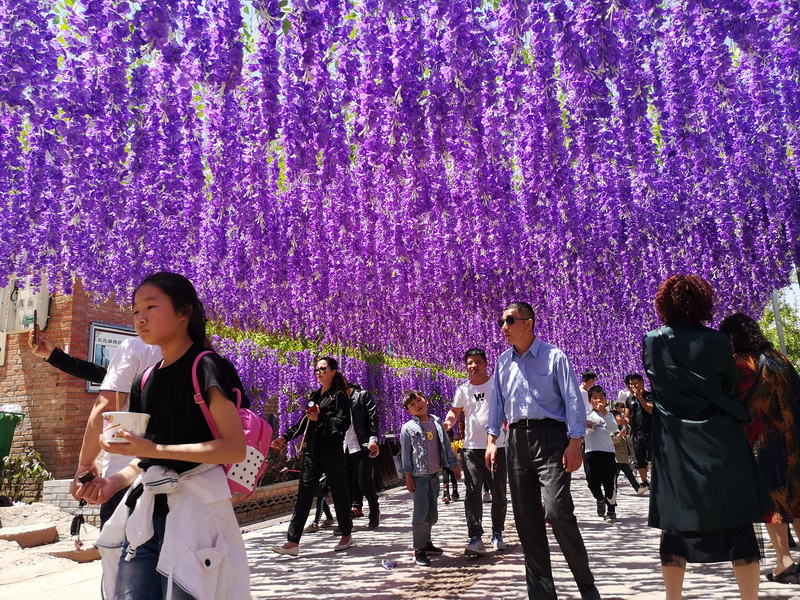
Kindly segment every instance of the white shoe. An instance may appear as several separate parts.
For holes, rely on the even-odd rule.
[[[271,548],[272,551],[279,554],[290,556],[297,557],[299,553],[299,545],[287,548],[280,546],[276,546]]]
[[[503,540],[502,534],[498,533],[494,533],[491,538],[491,543],[494,549],[502,551],[506,549],[506,545]]]
[[[348,541],[339,543],[334,547],[334,551],[342,551],[346,550],[354,545],[354,540],[352,536],[348,536]]]
[[[485,546],[480,537],[476,536],[471,538],[464,550],[464,554],[468,556],[481,556],[487,553]]]

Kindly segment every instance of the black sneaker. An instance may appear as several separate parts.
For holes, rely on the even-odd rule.
[[[597,516],[601,518],[605,517],[606,511],[606,505],[605,501],[598,500],[597,502],[596,500],[597,510]]]
[[[605,518],[605,522],[608,523],[613,523],[617,522],[617,517],[615,511],[610,510]]]
[[[351,518],[354,518],[352,519],[363,517],[363,512],[361,508],[355,508],[355,507],[351,509]]]
[[[430,566],[431,562],[425,549],[424,548],[420,549],[415,549],[414,552],[415,564],[419,566]]]
[[[433,545],[433,544],[430,540],[424,548],[425,552],[430,555],[442,555],[444,550],[440,548]]]
[[[370,511],[369,518],[368,529],[375,529],[379,526],[380,522],[380,512],[378,509]]]

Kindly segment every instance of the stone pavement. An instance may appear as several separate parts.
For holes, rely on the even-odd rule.
[[[510,512],[505,537],[509,549],[479,558],[465,558],[462,551],[467,538],[462,502],[439,505],[439,522],[433,529],[434,542],[445,549],[444,556],[434,557],[431,569],[414,566],[410,546],[411,498],[404,490],[397,489],[381,496],[382,525],[375,531],[366,529],[366,519],[355,520],[355,546],[342,554],[332,551],[338,539],[329,529],[303,536],[299,558],[276,555],[269,548],[284,543],[288,516],[249,527],[245,536],[251,563],[251,580],[254,598],[286,599],[430,600],[525,600],[523,559]],[[637,497],[629,486],[621,488],[618,509],[619,522],[610,526],[595,516],[595,502],[587,490],[582,470],[575,474],[573,485],[576,510],[601,594],[605,600],[656,600],[664,597],[657,556],[659,532],[646,526],[648,497]],[[32,564],[28,576],[10,582],[0,574],[0,599],[49,600],[53,598],[84,600],[99,598],[99,564],[95,563],[49,572],[47,566]],[[685,584],[685,600],[729,600],[739,597],[729,564],[689,566]],[[560,599],[579,599],[577,589],[555,541],[550,535],[554,574]],[[771,583],[762,578],[759,598],[778,600],[800,600],[800,587]],[[398,562],[394,569],[387,570],[380,565],[383,558]],[[770,548],[762,571],[775,560]],[[484,516],[488,520],[488,504]]]

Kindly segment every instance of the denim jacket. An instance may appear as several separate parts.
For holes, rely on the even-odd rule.
[[[399,473],[409,473],[415,476],[423,476],[427,474],[427,466],[426,453],[427,447],[423,430],[418,417],[412,415],[412,419],[404,424],[400,432],[401,455],[402,466]],[[444,431],[439,418],[434,415],[429,415],[435,426],[438,436],[440,448],[440,465],[453,469],[458,462],[448,438]]]

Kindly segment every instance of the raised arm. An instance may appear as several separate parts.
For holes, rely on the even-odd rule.
[[[94,363],[69,355],[59,348],[45,336],[39,335],[38,343],[34,343],[34,336],[32,331],[28,339],[28,344],[34,355],[44,358],[48,363],[65,373],[72,376],[92,382],[101,382],[107,374],[107,369]]]

